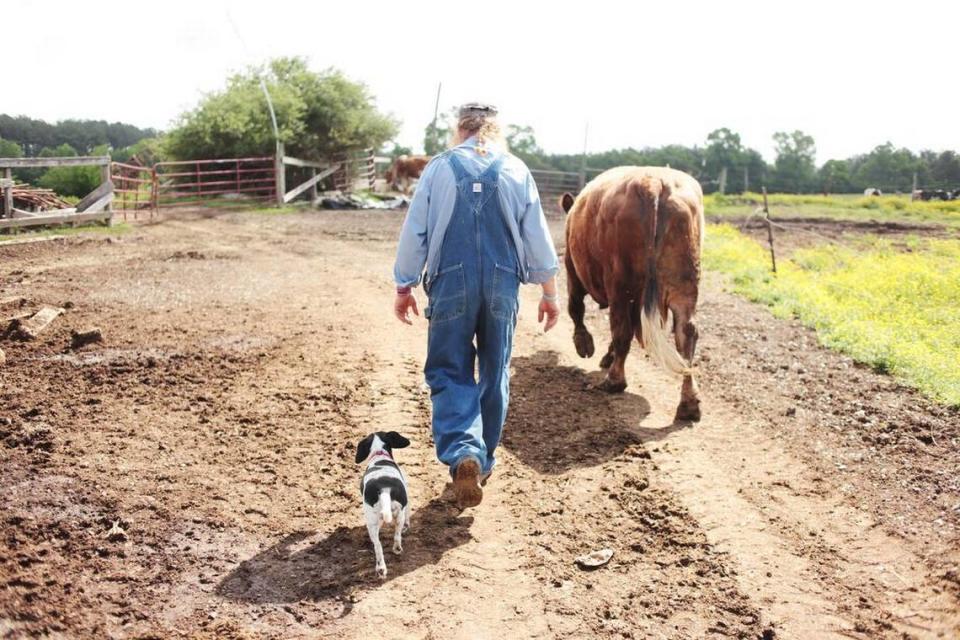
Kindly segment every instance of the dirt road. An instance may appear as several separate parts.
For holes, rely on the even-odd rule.
[[[535,324],[536,291],[525,287],[512,365],[512,401],[499,466],[480,507],[459,514],[445,495],[445,470],[435,461],[429,430],[429,397],[422,380],[426,322],[405,328],[391,316],[390,271],[399,213],[332,212],[284,215],[224,214],[212,219],[183,216],[111,239],[100,237],[0,248],[0,296],[71,307],[35,342],[0,341],[8,362],[0,367],[0,637],[421,638],[956,638],[960,632],[958,415],[816,346],[811,335],[723,292],[721,283],[709,277],[701,308],[704,420],[695,426],[671,422],[680,385],[652,367],[636,348],[628,361],[628,392],[612,397],[589,388],[599,377],[596,361],[576,358],[568,319],[546,335]],[[357,490],[356,443],[366,432],[396,429],[414,441],[397,455],[410,479],[414,516],[402,556],[387,554],[388,580],[376,580]],[[615,551],[609,565],[588,573],[575,567],[573,557],[605,546]],[[71,351],[69,331],[101,327],[106,341]],[[606,335],[603,316],[594,307],[589,316],[600,345]]]

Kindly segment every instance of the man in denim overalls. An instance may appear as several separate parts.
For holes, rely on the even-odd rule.
[[[399,319],[411,325],[409,310],[418,315],[417,302],[410,289],[423,279],[428,302],[423,315],[429,320],[427,357],[424,372],[431,390],[433,434],[438,458],[451,469],[457,501],[461,507],[477,506],[482,499],[482,485],[491,474],[509,400],[509,364],[519,302],[518,293],[520,283],[539,283],[543,289],[537,321],[546,320],[545,331],[555,326],[558,316],[555,277],[559,264],[534,182],[524,163],[506,151],[493,106],[473,103],[460,107],[455,147],[433,158],[423,172],[402,228],[394,273],[397,289],[395,312]]]

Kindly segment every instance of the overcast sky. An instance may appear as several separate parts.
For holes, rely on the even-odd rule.
[[[587,122],[589,150],[702,143],[711,129],[726,126],[740,133],[744,142],[772,159],[772,133],[799,128],[815,137],[818,162],[865,151],[888,140],[911,149],[960,149],[960,76],[956,70],[960,54],[960,2],[872,2],[650,2],[589,0],[574,3],[471,0],[467,2],[372,1],[284,2],[203,0],[45,1],[9,0],[3,3],[4,80],[0,88],[0,112],[46,119],[92,118],[166,129],[179,113],[194,106],[203,93],[221,88],[228,73],[272,56],[305,55],[314,68],[337,67],[369,86],[381,108],[402,120],[399,143],[418,148],[433,111],[437,83],[442,81],[441,109],[475,98],[498,104],[505,122],[533,125],[541,146],[552,152],[580,152]],[[246,44],[241,44],[228,19],[228,11]]]

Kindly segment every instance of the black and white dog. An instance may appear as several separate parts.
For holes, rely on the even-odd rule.
[[[402,551],[401,534],[410,527],[410,509],[408,501],[406,477],[393,458],[391,450],[408,447],[411,441],[396,432],[373,432],[357,444],[356,464],[368,461],[360,486],[363,502],[363,510],[368,531],[375,550],[377,574],[382,578],[386,578],[387,572],[379,535],[381,524],[395,522],[393,552],[399,555]]]

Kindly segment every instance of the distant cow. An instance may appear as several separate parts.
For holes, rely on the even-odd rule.
[[[386,180],[388,185],[404,193],[408,193],[415,180],[419,179],[424,168],[431,158],[430,156],[422,155],[417,155],[411,156],[403,155],[396,158],[386,174]]]
[[[863,196],[882,196],[882,191],[878,188],[872,188],[872,187],[864,190]]]
[[[600,389],[618,393],[626,388],[624,365],[634,335],[656,362],[683,378],[680,402],[675,415],[677,420],[700,420],[698,387],[691,374],[698,334],[694,319],[698,296],[701,251],[704,229],[703,197],[700,184],[688,174],[673,169],[656,167],[620,167],[606,171],[590,182],[576,199],[569,193],[561,197],[561,207],[567,212],[565,265],[567,274],[568,310],[575,326],[574,343],[580,357],[593,356],[594,340],[584,324],[584,298],[587,293],[603,308],[609,308],[612,341],[599,366],[608,370]]]
[[[960,194],[960,190],[952,192],[941,189],[922,189],[920,190],[915,190],[912,194],[911,199],[925,201],[936,200],[949,201],[957,198],[958,194]]]

